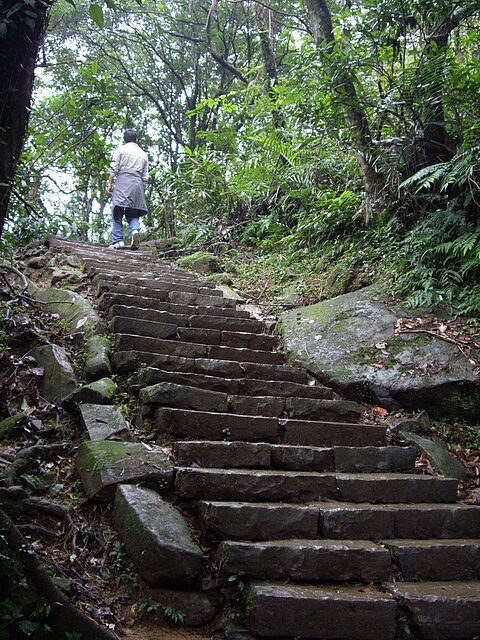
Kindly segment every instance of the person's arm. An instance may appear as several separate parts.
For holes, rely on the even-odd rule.
[[[107,192],[109,196],[111,196],[113,192],[113,179],[114,177],[111,173],[108,178],[107,185]]]
[[[107,183],[107,192],[110,197],[113,192],[113,182],[116,175],[118,174],[120,162],[120,155],[121,149],[119,148],[114,152],[111,165],[110,172]]]

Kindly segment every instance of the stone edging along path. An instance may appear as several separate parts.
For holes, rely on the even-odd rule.
[[[148,444],[137,441],[115,402],[115,393],[101,395],[101,404],[75,390],[70,400],[77,409],[90,439],[79,447],[76,464],[86,493],[92,500],[112,501],[114,525],[151,597],[184,613],[186,625],[203,626],[235,607],[251,637],[308,638],[323,640],[472,640],[480,635],[480,508],[457,502],[457,479],[423,474],[415,468],[416,448],[388,445],[388,427],[361,423],[361,407],[338,396],[329,388],[315,383],[304,369],[286,364],[275,336],[211,284],[190,273],[173,268],[148,251],[119,251],[50,237],[50,248],[79,257],[96,290],[98,311],[111,334],[111,346],[99,343],[110,359],[106,369],[130,377],[130,387],[141,410],[142,427],[152,434]],[[98,366],[98,377],[105,375],[105,367]],[[105,377],[90,384],[105,384]]]

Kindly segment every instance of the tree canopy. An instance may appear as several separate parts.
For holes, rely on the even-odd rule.
[[[135,126],[151,159],[152,173],[148,189],[149,214],[144,223],[151,236],[180,234],[199,241],[219,231],[258,243],[267,237],[299,250],[376,229],[407,241],[400,252],[392,245],[392,254],[405,260],[398,269],[414,289],[439,262],[455,274],[452,280],[446,272],[446,290],[474,275],[477,266],[462,266],[451,252],[466,252],[475,265],[478,261],[478,202],[480,0],[465,2],[450,0],[431,1],[309,0],[299,3],[288,0],[203,1],[174,0],[136,2],[129,0],[102,7],[84,1],[73,4],[57,2],[50,9],[46,39],[39,34],[35,96],[28,135],[8,213],[11,228],[21,229],[24,241],[52,231],[103,242],[109,226],[105,185],[110,155],[125,126]],[[415,244],[422,235],[422,224],[436,240],[437,254],[419,249],[425,269],[415,275],[411,266],[417,263]],[[8,184],[7,163],[4,159],[3,184]],[[4,13],[5,34],[12,32]],[[30,0],[26,5],[39,9],[40,3]]]

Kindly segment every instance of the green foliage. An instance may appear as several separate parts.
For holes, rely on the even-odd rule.
[[[480,306],[478,275],[480,271],[480,229],[467,220],[465,213],[455,207],[450,201],[443,211],[436,211],[430,214],[406,235],[393,262],[398,275],[393,287],[394,291],[407,296],[407,304],[413,307],[437,305],[441,304],[456,308],[461,314],[478,313]]]
[[[156,613],[161,609],[161,605],[157,602],[151,598],[145,598],[140,600],[138,608],[139,614],[150,613]]]
[[[47,621],[52,609],[49,605],[40,605],[31,611],[28,611],[18,604],[8,599],[0,601],[0,640],[8,640],[20,631],[23,634],[36,640],[40,640],[49,637],[53,637],[53,633],[51,628]]]
[[[163,614],[166,618],[170,620],[176,624],[183,624],[185,617],[185,613],[179,610],[178,610],[171,606],[165,606],[163,609]]]

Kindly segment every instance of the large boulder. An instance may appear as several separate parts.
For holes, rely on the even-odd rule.
[[[475,421],[480,418],[480,380],[473,363],[454,342],[449,342],[426,331],[412,332],[397,332],[398,320],[407,318],[411,312],[392,300],[377,287],[367,287],[358,291],[340,296],[303,308],[286,311],[281,315],[280,326],[286,349],[291,356],[352,400],[375,403],[389,410],[405,409],[411,411],[426,409],[435,418],[447,417]]]

